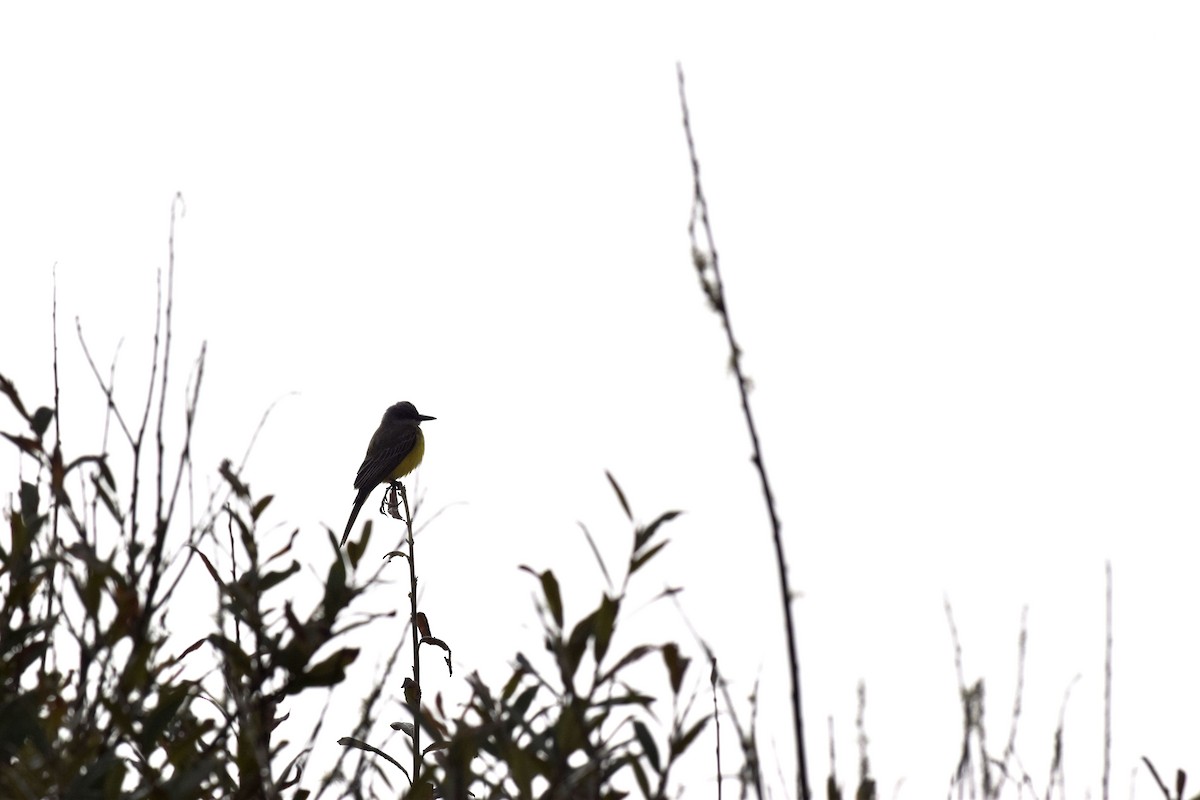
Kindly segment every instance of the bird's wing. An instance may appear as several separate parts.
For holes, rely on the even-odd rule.
[[[417,431],[416,427],[404,427],[398,430],[386,430],[381,427],[373,437],[354,483],[356,489],[370,489],[386,480],[403,459],[413,448],[416,441]]]

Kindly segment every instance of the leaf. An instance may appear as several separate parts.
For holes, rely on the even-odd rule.
[[[334,558],[331,563],[327,579],[323,601],[323,618],[328,622],[332,623],[351,600],[353,593],[347,586],[347,577],[346,566],[343,560],[339,558]]]
[[[705,728],[712,716],[705,716],[695,724],[685,733],[677,739],[673,739],[670,743],[671,755],[672,759],[683,754],[699,734]]]
[[[577,522],[582,531],[591,550],[599,566],[608,586],[611,590],[613,584],[605,563],[591,534],[587,527],[580,522]]]
[[[6,433],[2,433],[1,435],[15,445],[26,454],[36,458],[40,455],[44,455],[45,452],[41,444],[38,440],[22,436],[16,436]]]
[[[679,695],[684,675],[690,663],[690,659],[681,656],[678,647],[675,643],[669,643],[661,648],[662,655],[667,669],[673,693]]]
[[[274,495],[266,495],[254,504],[250,512],[251,519],[257,521],[261,515],[274,498]]]
[[[358,648],[342,648],[327,658],[315,665],[300,676],[289,681],[284,690],[286,694],[294,694],[311,687],[332,686],[345,681],[345,668],[355,661],[359,653]]]
[[[368,546],[373,529],[373,520],[368,519],[363,525],[361,537],[356,541],[353,540],[348,543],[347,550],[352,567],[357,567]],[[330,532],[330,540],[336,551],[338,548],[338,543],[331,530]],[[390,558],[394,554],[388,553],[384,558]]]
[[[527,566],[523,565],[519,568],[540,579],[542,590],[547,606],[558,629],[562,630],[563,622],[563,609],[559,585],[556,578],[551,570],[546,570],[540,573]]]
[[[661,525],[674,519],[679,516],[682,512],[678,511],[668,511],[661,515],[655,520],[647,526],[638,530],[635,536],[635,551],[640,551],[649,541],[655,534]]]
[[[14,407],[22,417],[28,419],[28,415],[21,400],[20,399],[14,383],[4,375],[0,374],[0,392],[7,396]]]
[[[600,676],[597,683],[602,684],[609,682],[620,670],[640,659],[657,648],[647,645],[641,645],[631,649],[611,668]]]
[[[560,659],[560,667],[565,681],[571,681],[579,666],[589,638],[595,634],[596,615],[594,611],[578,623],[571,633]]]
[[[655,772],[661,772],[660,760],[658,748],[652,736],[647,728],[642,722],[635,720],[633,724],[635,735],[641,746],[651,766]]]
[[[627,705],[636,705],[648,709],[655,702],[655,697],[630,691],[624,694],[606,698],[597,701],[593,704],[598,707],[603,707],[612,708]]]
[[[370,752],[385,759],[398,768],[408,777],[409,773],[398,761],[386,753],[360,740],[350,737],[343,737],[338,740],[338,744],[346,747],[350,747]]]
[[[230,669],[233,676],[239,681],[251,673],[252,669],[250,658],[238,645],[221,635],[213,634],[206,638],[218,651],[224,654],[226,661],[226,668]]]
[[[595,637],[593,642],[594,648],[594,656],[596,663],[600,664],[608,649],[615,626],[616,619],[619,611],[620,603],[619,599],[614,599],[605,594],[596,613]]]
[[[38,488],[34,483],[22,481],[21,488],[19,493],[21,505],[21,516],[27,530],[31,536],[35,534],[40,526],[38,511],[40,499]],[[14,545],[14,552],[18,551]]]
[[[92,475],[92,482],[97,496],[113,518],[119,524],[124,524],[124,517],[118,507],[115,499],[110,492],[107,484],[96,475]]]
[[[36,435],[40,438],[45,432],[54,416],[54,411],[50,408],[42,406],[38,408],[34,413],[30,421],[31,427]]]
[[[80,593],[82,603],[89,619],[99,619],[99,608],[105,581],[105,577],[103,573],[94,569],[88,569],[85,583],[82,587],[76,586]]]
[[[190,695],[191,689],[190,685],[183,684],[169,687],[160,694],[157,705],[146,718],[138,738],[138,742],[145,753],[155,750],[160,737],[177,714],[180,708]]]
[[[506,702],[512,695],[519,684],[526,671],[523,667],[518,667],[513,673],[503,687],[500,696],[501,702]]]
[[[198,640],[188,647],[177,656],[174,661],[178,662],[201,646],[207,641],[207,636]]]
[[[212,563],[204,553],[193,545],[188,545],[189,548],[199,556],[217,585],[224,588],[224,583],[219,576]]]
[[[651,796],[650,785],[640,760],[636,759],[630,759],[630,765],[634,772],[637,783],[644,797],[648,800]]]
[[[426,636],[421,639],[419,643],[422,644],[429,644],[440,648],[447,652],[450,652],[450,648],[444,641],[439,638],[430,636]]]
[[[618,498],[619,502],[627,517],[631,522],[633,518],[631,511],[623,492],[610,472],[606,470],[605,474]]]
[[[243,483],[233,469],[232,462],[228,459],[224,459],[219,466],[218,471],[225,479],[235,494],[240,498],[244,500],[249,498],[250,494],[249,488],[247,484]]]
[[[519,695],[510,708],[509,715],[512,719],[518,720],[523,722],[525,715],[536,696],[538,691],[538,686],[534,685],[527,688]]]
[[[629,571],[631,575],[636,572],[646,563],[658,553],[665,545],[669,543],[669,540],[665,540],[636,556],[631,562]]]
[[[291,576],[300,571],[301,567],[298,561],[294,560],[285,570],[269,572],[262,576],[257,584],[257,588],[260,594],[267,591],[281,583]]]
[[[269,564],[291,551],[294,545],[296,539],[300,532],[300,528],[294,528],[289,537],[286,543],[274,552],[269,555],[264,563]]]

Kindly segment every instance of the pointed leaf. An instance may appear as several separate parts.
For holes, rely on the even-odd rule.
[[[604,561],[594,540],[587,527],[580,522],[577,522],[582,531],[599,566],[609,588],[612,588],[612,581]]]
[[[655,772],[661,772],[660,760],[657,746],[652,736],[649,731],[643,723],[635,720],[633,724],[635,735],[641,746],[651,766]]]
[[[142,729],[138,737],[138,741],[143,751],[148,752],[154,749],[160,737],[170,722],[174,720],[180,708],[190,695],[191,687],[185,684],[168,687],[160,696],[156,706],[145,719]]]
[[[525,715],[536,696],[538,692],[538,686],[534,685],[527,688],[519,695],[510,708],[509,713],[510,718],[515,720],[524,721]]]
[[[636,572],[646,563],[658,553],[665,545],[669,543],[669,540],[665,540],[640,553],[631,561],[630,570],[631,575]]]
[[[38,440],[22,436],[16,436],[3,432],[2,436],[14,444],[23,452],[35,458],[46,453]]]
[[[597,682],[599,684],[603,684],[608,682],[615,677],[618,672],[630,664],[639,660],[647,654],[654,651],[657,648],[647,645],[641,645],[630,649],[612,668],[601,674]]]
[[[578,623],[571,633],[569,638],[560,657],[560,667],[565,681],[572,681],[584,654],[588,640],[594,635],[596,622],[596,614],[594,611]]]
[[[194,546],[188,545],[191,550],[199,556],[217,585],[223,588],[224,583],[219,576],[214,566],[205,553]]]
[[[341,558],[335,558],[331,563],[327,579],[323,601],[323,613],[325,621],[332,622],[351,600],[353,592],[347,588],[347,575],[345,563]]]
[[[668,511],[661,515],[655,520],[647,526],[638,530],[635,536],[635,551],[640,551],[650,540],[655,534],[661,525],[674,519],[679,516],[682,512],[678,511]]]
[[[39,407],[34,413],[31,422],[31,427],[37,436],[41,437],[45,432],[54,415],[53,410],[47,407]]]
[[[678,647],[675,643],[670,643],[662,647],[662,654],[668,673],[673,693],[679,695],[683,679],[691,660],[681,656]]]
[[[648,779],[639,759],[633,758],[629,763],[634,772],[636,781],[644,797],[648,800],[652,797]]]
[[[241,481],[237,474],[233,471],[232,462],[228,459],[224,459],[219,466],[219,472],[225,479],[238,498],[247,499],[250,494],[249,487]]]
[[[268,572],[261,577],[257,585],[257,589],[260,594],[269,590],[284,581],[292,575],[300,571],[301,567],[298,561],[294,560],[285,570]]]
[[[522,678],[526,673],[524,669],[518,667],[507,681],[501,691],[500,698],[502,702],[506,702],[512,695],[519,684]]]
[[[257,521],[261,515],[274,498],[274,495],[266,495],[254,504],[250,512],[251,519]]]
[[[712,716],[705,716],[696,723],[685,733],[677,739],[673,739],[670,744],[672,759],[683,754],[707,725]]]
[[[313,687],[333,686],[345,680],[345,668],[355,661],[359,653],[358,648],[342,648],[327,658],[315,665],[300,676],[289,681],[285,689],[285,694],[295,694],[306,688]]]
[[[398,761],[386,753],[360,740],[350,737],[343,737],[336,743],[346,747],[351,747],[373,753],[383,758],[398,768],[408,777],[409,773]]]
[[[594,657],[597,665],[601,663],[608,649],[614,629],[617,616],[619,611],[620,601],[612,598],[605,594],[596,613],[596,620],[594,644]]]
[[[606,470],[605,474],[613,489],[617,496],[621,506],[629,520],[633,519],[631,511],[625,496],[612,474]]]
[[[559,585],[552,571],[548,570],[539,573],[527,566],[521,565],[521,569],[539,578],[547,607],[551,614],[557,628],[561,630],[563,623],[563,609]]]

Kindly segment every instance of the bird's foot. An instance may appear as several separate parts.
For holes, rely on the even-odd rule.
[[[404,521],[404,518],[400,511],[402,500],[406,502],[406,497],[404,485],[398,481],[389,481],[389,490],[385,493],[384,502],[381,508],[381,513],[385,513],[397,520]]]

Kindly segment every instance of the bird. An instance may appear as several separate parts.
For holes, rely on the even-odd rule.
[[[384,414],[378,428],[372,436],[365,455],[354,482],[354,487],[358,492],[340,546],[344,546],[349,536],[354,523],[370,493],[378,485],[391,483],[408,474],[420,464],[424,454],[424,436],[419,426],[422,421],[429,421],[437,418],[419,413],[412,402],[402,401],[389,407]]]

